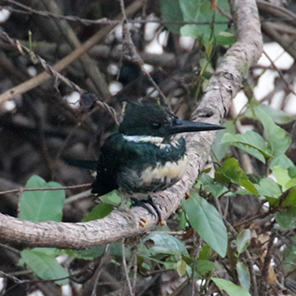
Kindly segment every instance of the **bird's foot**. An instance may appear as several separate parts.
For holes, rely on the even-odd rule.
[[[145,218],[141,217],[140,220],[139,224],[140,224],[141,227],[146,228],[147,220]]]
[[[164,226],[164,222],[162,221],[161,214],[157,206],[154,202],[150,195],[147,200],[140,200],[135,198],[131,198],[132,203],[131,207],[135,206],[139,206],[147,210],[151,215],[155,216],[157,215],[158,219],[158,223],[162,226]],[[143,228],[142,224],[146,224],[146,220],[143,218],[142,217],[140,224]],[[154,213],[151,209],[151,208],[146,205],[146,204],[150,204],[155,211]],[[156,215],[155,214],[156,211]]]

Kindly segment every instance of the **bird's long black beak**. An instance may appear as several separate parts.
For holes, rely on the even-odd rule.
[[[178,119],[173,123],[173,124],[170,129],[171,133],[173,134],[187,132],[192,132],[207,131],[216,130],[225,129],[225,127],[218,125],[211,124],[200,122],[195,122]]]

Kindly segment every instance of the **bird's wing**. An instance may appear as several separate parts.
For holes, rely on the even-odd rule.
[[[103,146],[102,147],[97,169],[97,177],[92,186],[92,193],[96,193],[99,195],[103,195],[111,191],[120,187],[131,191],[134,186],[140,186],[139,182],[141,182],[141,175],[142,171],[149,167],[152,167],[156,165],[158,160],[162,153],[159,149],[155,149],[155,145],[148,142],[135,143],[137,142],[130,142],[123,138],[123,134],[117,133],[107,138]]]
[[[118,189],[117,177],[120,172],[124,166],[128,163],[130,159],[136,157],[136,151],[132,151],[130,145],[126,145],[126,140],[124,140],[122,134],[116,133],[107,138],[104,144],[101,149],[101,154],[97,166],[97,176],[96,180],[92,183],[92,193],[96,193],[99,195],[103,195],[115,189]]]

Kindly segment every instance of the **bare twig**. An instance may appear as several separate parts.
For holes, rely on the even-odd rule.
[[[0,195],[3,195],[11,193],[18,193],[30,191],[51,191],[64,190],[71,189],[86,188],[90,187],[92,183],[85,183],[87,184],[83,184],[68,186],[64,186],[52,188],[21,188],[9,190],[3,191],[0,192]]]
[[[276,233],[272,232],[269,238],[268,243],[266,247],[266,253],[263,261],[263,258],[262,257],[263,265],[261,271],[261,285],[260,287],[261,295],[266,295],[267,291],[268,277],[270,266],[271,261],[273,256],[272,257],[272,252],[275,235],[275,234]]]
[[[148,78],[151,83],[158,92],[161,97],[163,101],[163,103],[167,104],[167,100],[165,96],[150,74],[144,67],[144,63],[142,59],[138,53],[132,40],[130,31],[129,30],[128,26],[124,25],[128,23],[127,16],[125,12],[125,9],[123,0],[119,0],[121,9],[125,23],[123,25],[124,32],[128,42],[127,42],[132,52],[133,56],[133,61],[135,61],[140,67],[142,71]]]
[[[120,124],[119,117],[120,117],[117,113],[114,108],[111,107],[111,106],[104,102],[99,100],[97,100],[96,103],[101,108],[107,111],[111,116],[114,120],[115,124],[118,125]],[[93,110],[89,112],[89,115],[97,111],[97,108],[94,108]]]
[[[85,91],[80,88],[80,87],[61,74],[56,71],[50,66],[46,63],[46,61],[39,56],[37,55],[28,48],[23,45],[17,40],[15,40],[9,37],[8,34],[2,31],[1,33],[0,31],[0,37],[4,42],[8,42],[9,43],[13,46],[18,49],[18,50],[21,54],[22,55],[28,56],[34,64],[40,64],[45,71],[50,75],[56,77],[54,78],[59,79],[62,81],[67,85],[81,94]]]
[[[289,91],[295,95],[296,95],[295,91],[293,89],[292,85],[290,84],[289,83],[284,76],[281,70],[276,66],[274,62],[269,56],[264,49],[263,52],[264,54],[270,62],[272,66],[278,73],[282,80],[285,84],[289,90]]]
[[[127,283],[130,295],[130,296],[134,296],[134,295],[131,284],[128,272],[128,270],[126,262],[125,250],[124,239],[122,242],[122,261],[124,270]]]
[[[111,25],[113,26],[103,28],[82,45],[76,49],[70,54],[61,60],[52,67],[52,69],[58,72],[62,70],[86,52],[105,37],[114,27],[116,25]],[[8,90],[1,95],[0,96],[0,105],[6,101],[11,99],[17,96],[34,88],[48,79],[50,76],[48,73],[44,72],[35,77],[15,87]],[[126,10],[126,14],[130,15],[136,12],[141,6],[141,1],[135,0]],[[115,20],[119,20],[123,17],[120,15],[115,18]]]
[[[250,254],[248,250],[247,249],[243,252],[245,253],[248,260],[248,268],[250,273],[252,284],[252,288],[254,295],[255,296],[259,296],[258,292],[258,288],[257,281],[254,269],[254,264],[253,259]],[[229,222],[225,219],[224,218],[224,222],[229,231],[230,231],[235,238],[237,238],[238,234],[237,232]]]
[[[96,279],[95,277],[94,285],[91,296],[93,296],[97,295],[97,288],[102,271],[103,270],[102,267],[110,258],[109,255],[110,252],[109,247],[111,245],[107,244],[105,248],[104,256],[101,259],[99,266],[97,268],[96,275],[95,273]]]
[[[16,277],[13,275],[6,273],[2,271],[0,271],[0,277],[11,279],[13,281],[18,284],[21,284],[31,282],[28,280],[21,280]]]

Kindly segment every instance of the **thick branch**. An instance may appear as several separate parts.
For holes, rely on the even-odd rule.
[[[31,247],[36,246],[80,249],[113,242],[123,238],[139,235],[155,226],[156,218],[149,214],[144,209],[136,207],[129,213],[114,211],[108,216],[103,219],[82,223],[63,223],[51,222],[35,223],[24,221],[0,214],[0,240],[7,242],[19,242]],[[259,19],[255,0],[236,0],[231,2],[232,6],[233,16],[238,28],[238,40],[227,52],[213,77],[198,110],[194,114],[194,120],[205,121],[211,123],[219,123],[231,105],[231,101],[240,89],[242,81],[246,76],[251,65],[256,63],[262,53],[262,42]],[[168,218],[177,208],[185,193],[192,187],[199,172],[203,167],[206,161],[212,144],[215,138],[215,132],[204,132],[187,136],[187,146],[189,161],[188,169],[185,175],[176,185],[161,193],[153,196],[159,208],[164,219]],[[145,229],[139,226],[139,218],[144,216],[147,220],[147,228]]]

